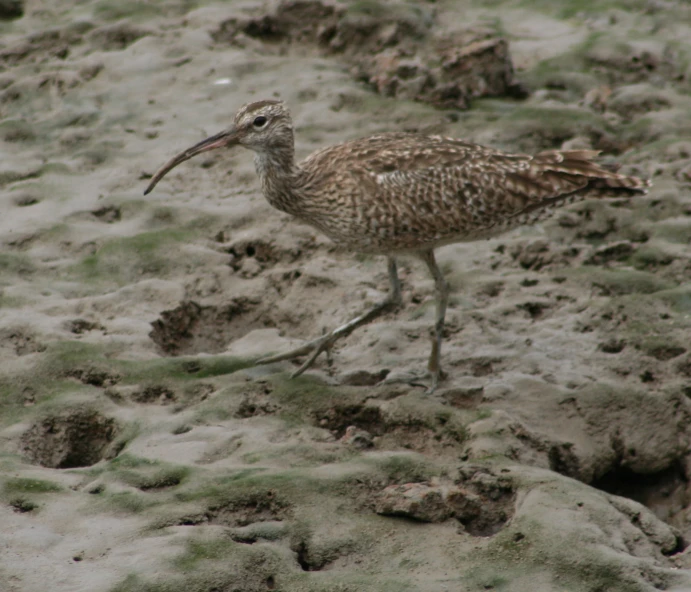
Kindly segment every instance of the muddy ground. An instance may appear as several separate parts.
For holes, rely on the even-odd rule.
[[[0,591],[148,591],[608,591],[691,590],[691,460],[691,7],[684,0],[514,0],[344,4],[174,1],[38,0],[0,4],[0,242]],[[337,141],[388,129],[443,133],[518,152],[567,147],[598,149],[624,172],[652,178],[655,187],[644,197],[575,204],[543,223],[488,241],[440,248],[437,256],[453,288],[443,360],[450,377],[435,394],[393,380],[424,368],[434,312],[432,282],[418,261],[402,261],[405,308],[353,334],[299,379],[290,380],[291,362],[253,368],[252,360],[297,344],[355,316],[384,295],[388,285],[383,259],[341,252],[315,231],[270,208],[260,193],[250,153],[239,149],[201,157],[177,168],[146,198],[141,194],[154,170],[176,152],[225,127],[242,102],[268,97],[284,98],[294,114],[298,157]]]

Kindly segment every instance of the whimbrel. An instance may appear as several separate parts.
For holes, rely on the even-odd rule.
[[[293,375],[307,370],[320,353],[330,348],[335,341],[401,304],[401,289],[395,257],[412,253],[426,264],[435,282],[436,316],[428,365],[433,391],[442,377],[440,358],[445,315],[450,291],[435,260],[434,249],[443,245],[492,237],[517,226],[537,221],[552,211],[555,207],[588,197],[623,196],[645,193],[651,182],[608,171],[591,161],[599,152],[588,150],[545,151],[534,155],[512,154],[453,138],[407,133],[385,133],[341,143],[316,151],[297,165],[294,158],[294,133],[290,113],[282,101],[264,100],[244,105],[238,110],[230,127],[175,156],[157,171],[144,193],[148,194],[168,171],[196,155],[212,149],[240,145],[255,152],[255,163],[264,196],[273,206],[313,226],[342,246],[354,251],[387,256],[390,290],[386,299],[353,320],[292,351],[261,359],[258,364],[309,356]]]

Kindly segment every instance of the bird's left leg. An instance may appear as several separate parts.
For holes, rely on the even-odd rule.
[[[383,314],[398,307],[402,303],[401,286],[398,274],[396,260],[392,257],[388,257],[388,271],[390,286],[389,292],[386,299],[376,305],[368,311],[321,337],[285,353],[259,359],[256,364],[267,364],[299,357],[310,354],[303,364],[293,373],[292,377],[299,376],[312,365],[321,352],[329,350],[338,339],[348,336],[356,329],[370,322]]]
[[[428,369],[431,375],[432,382],[427,392],[431,393],[436,389],[443,374],[440,360],[445,318],[449,295],[449,287],[443,275],[436,262],[433,250],[432,249],[420,253],[420,256],[427,266],[435,282],[436,304],[436,312],[432,343],[432,348],[428,363]]]

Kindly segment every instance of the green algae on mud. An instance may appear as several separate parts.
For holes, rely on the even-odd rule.
[[[325,464],[333,464],[339,462],[343,462],[348,460],[357,454],[355,451],[341,448],[334,450],[325,450],[316,448],[310,443],[296,444],[290,445],[266,452],[262,452],[256,451],[242,455],[242,461],[248,464],[255,464],[265,462],[271,463],[282,459],[286,466],[290,468],[295,468],[316,467]]]
[[[32,125],[24,119],[18,118],[8,118],[0,122],[0,138],[6,142],[12,143],[15,142],[31,142],[35,140],[37,135]]]
[[[209,508],[225,506],[241,506],[248,503],[255,503],[259,500],[269,500],[281,506],[291,505],[296,500],[315,495],[324,490],[325,484],[319,479],[310,475],[308,471],[303,469],[292,469],[278,472],[265,468],[253,469],[249,467],[245,469],[230,471],[227,475],[220,474],[215,477],[199,475],[196,481],[176,492],[176,498],[182,502],[204,501]]]
[[[61,400],[63,397],[93,393],[93,387],[78,384],[66,379],[56,379],[39,375],[29,372],[29,373],[0,378],[0,425],[7,426],[18,422],[25,418],[35,416],[37,409],[36,405],[40,405],[42,410],[59,409],[63,404]]]
[[[375,489],[383,485],[427,480],[442,472],[424,461],[421,456],[410,453],[400,453],[373,457],[354,456],[344,462],[330,463],[331,470],[323,471],[302,467],[280,470],[264,467],[242,469],[212,474],[206,471],[198,471],[195,476],[177,489],[173,495],[177,502],[203,504],[207,515],[231,515],[246,508],[265,508],[266,517],[255,519],[262,521],[273,516],[277,519],[317,516],[315,509],[307,510],[319,501],[328,505],[336,500],[344,509],[357,504],[364,483]]]
[[[81,364],[114,372],[117,376],[117,383],[131,384],[147,381],[153,382],[158,380],[189,381],[231,374],[252,365],[250,360],[228,356],[207,356],[203,357],[185,356],[174,358],[157,358],[146,360],[121,360],[116,357],[121,351],[121,347],[117,345],[98,346],[78,341],[64,341],[51,344],[39,366],[39,371],[52,377],[68,375],[70,371]]]
[[[158,499],[144,493],[137,491],[119,491],[111,492],[106,489],[106,491],[98,494],[91,509],[95,513],[107,512],[116,514],[140,514],[145,511],[153,508],[163,503],[163,500]]]
[[[178,486],[189,476],[191,471],[188,467],[179,466],[163,468],[149,474],[142,474],[142,472],[128,471],[119,471],[118,478],[122,481],[143,491],[154,490]]]
[[[179,486],[187,480],[192,473],[192,469],[188,466],[171,464],[133,456],[128,453],[123,453],[110,461],[100,474],[103,477],[107,475],[109,480],[113,479],[143,491],[157,490]]]
[[[357,387],[329,386],[316,377],[302,376],[292,379],[288,375],[281,373],[268,376],[260,382],[270,401],[274,401],[278,407],[275,415],[284,421],[287,426],[310,425],[327,429],[340,438],[349,426],[357,427],[383,439],[385,447],[396,444],[414,448],[429,446],[441,448],[462,443],[467,436],[466,425],[473,420],[474,413],[458,409],[450,409],[446,406],[417,396],[402,396],[382,405],[367,403],[367,392]],[[314,454],[302,459],[308,463]]]
[[[580,282],[586,282],[599,291],[602,296],[618,296],[632,294],[638,294],[645,295],[673,288],[675,283],[660,278],[656,275],[646,271],[630,269],[610,269],[595,267],[583,267],[579,268],[564,269],[561,273],[567,277]]]
[[[95,16],[106,21],[118,21],[125,18],[134,22],[142,22],[150,19],[159,18],[163,15],[170,17],[181,16],[196,8],[200,3],[195,0],[159,0],[144,2],[133,0],[99,0],[94,3],[93,11]]]
[[[683,354],[687,351],[681,341],[667,334],[665,335],[645,335],[634,341],[634,346],[646,355],[657,359],[661,361],[666,361],[677,357]]]
[[[37,268],[28,255],[21,253],[4,252],[0,254],[0,285],[11,285],[8,276],[26,276],[35,272]]]
[[[691,283],[687,283],[674,288],[660,291],[655,294],[655,297],[667,303],[675,312],[686,315],[691,314]]]
[[[424,457],[413,453],[399,453],[379,457],[367,458],[363,460],[365,465],[370,465],[376,470],[375,475],[383,477],[387,483],[403,484],[402,483],[426,482],[435,477],[441,475],[441,469],[435,466]]]
[[[287,553],[278,547],[266,543],[244,544],[225,539],[200,539],[189,540],[182,552],[170,561],[174,572],[163,579],[130,575],[109,592],[206,592],[213,589],[222,590],[241,590],[245,592],[261,592],[272,589],[300,592],[353,592],[364,590],[375,592],[408,592],[417,588],[400,578],[392,576],[385,577],[358,572],[307,571],[307,567],[301,568],[295,558],[297,553]]]
[[[513,145],[525,150],[533,151],[550,148],[560,145],[564,141],[592,130],[608,131],[609,125],[602,115],[581,107],[557,106],[548,107],[544,106],[519,105],[502,119],[502,131],[505,136],[504,142],[510,141]],[[531,140],[535,145],[526,144]]]
[[[190,233],[175,229],[151,231],[128,237],[112,238],[102,243],[95,253],[85,257],[72,269],[72,273],[82,281],[90,282],[101,281],[120,286],[148,277],[165,277],[177,264],[171,250],[177,244],[186,242],[190,237]]]
[[[674,243],[686,245],[691,244],[691,220],[688,216],[669,219],[662,222],[658,222],[653,226],[652,237],[662,239],[670,243]]]
[[[38,501],[45,499],[46,494],[52,494],[64,492],[65,488],[54,482],[42,479],[16,477],[5,479],[0,478],[0,500],[18,512],[23,513],[37,511],[41,506]]]
[[[65,490],[62,486],[54,482],[41,479],[16,477],[18,478],[9,478],[2,483],[2,490],[5,494],[28,493],[50,493],[59,492]]]
[[[4,293],[0,287],[0,309],[7,308],[21,308],[27,304],[26,299],[19,297],[9,296]]]
[[[688,314],[691,310],[691,284],[672,289],[657,291],[649,294],[633,293],[612,297],[608,300],[592,307],[590,325],[608,335],[615,335],[625,343],[630,343],[639,349],[656,357],[665,356],[664,351],[671,352],[686,345],[686,336],[691,329],[691,319]],[[664,348],[665,343],[670,347]]]
[[[646,244],[636,249],[629,259],[630,264],[636,269],[646,271],[654,270],[669,265],[675,259],[675,255],[666,249],[663,244],[657,245]]]
[[[586,18],[618,9],[629,11],[642,11],[650,6],[646,0],[562,0],[557,3],[546,0],[491,0],[487,2],[477,2],[477,6],[484,7],[505,8],[518,7],[537,11],[551,15],[558,19]]]
[[[357,388],[338,388],[327,385],[324,381],[316,377],[303,375],[292,379],[288,374],[280,373],[267,377],[267,383],[272,386],[272,396],[282,408],[280,415],[285,421],[300,424],[321,409],[327,409],[338,403],[351,398],[359,399],[359,394]]]
[[[227,356],[160,358],[145,360],[121,360],[116,357],[122,353],[119,345],[98,345],[73,340],[50,343],[42,355],[31,368],[0,379],[0,407],[3,426],[14,423],[25,417],[33,416],[38,412],[58,411],[67,402],[85,398],[95,399],[97,406],[106,403],[102,397],[106,388],[113,385],[140,385],[145,389],[147,385],[155,387],[162,385],[193,385],[202,379],[228,375],[253,365],[251,361]],[[179,403],[183,405],[195,400],[193,391],[187,396],[185,388],[180,388],[184,397]],[[27,396],[32,404],[27,407]]]

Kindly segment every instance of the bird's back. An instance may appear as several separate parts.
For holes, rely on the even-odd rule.
[[[599,152],[586,150],[542,152],[536,155],[512,154],[451,138],[407,133],[387,133],[333,145],[312,154],[300,164],[309,206],[305,218],[336,241],[356,250],[374,252],[416,251],[445,244],[493,236],[518,225],[533,222],[549,213],[556,206],[587,197],[617,196],[644,193],[650,182],[610,172],[591,161]]]

